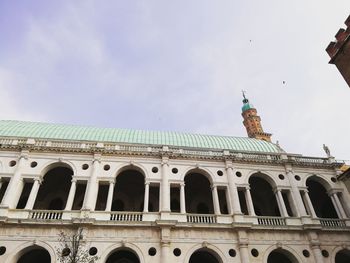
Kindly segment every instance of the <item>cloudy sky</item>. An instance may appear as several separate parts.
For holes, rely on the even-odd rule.
[[[13,0],[0,1],[0,119],[12,119],[110,127],[178,131],[209,134],[246,136],[241,117],[242,96],[240,90],[246,90],[248,97],[260,114],[265,131],[273,133],[273,138],[288,152],[314,156],[323,156],[322,143],[327,144],[335,158],[350,160],[349,141],[350,120],[349,107],[350,90],[334,65],[328,65],[329,58],[325,49],[340,27],[343,27],[350,10],[350,0],[243,0],[179,0],[175,1],[153,0],[122,1],[66,0],[58,1],[36,0],[27,1]]]

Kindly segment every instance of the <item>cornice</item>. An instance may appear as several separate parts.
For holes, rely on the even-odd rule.
[[[47,153],[87,153],[97,155],[107,155],[130,156],[155,157],[163,159],[169,158],[174,159],[209,160],[237,163],[253,163],[271,165],[282,165],[291,164],[298,167],[333,168],[338,168],[344,164],[328,158],[305,157],[307,156],[284,153],[286,152],[276,153],[246,152],[239,152],[224,150],[221,151],[217,150],[194,148],[179,148],[167,146],[139,145],[108,143],[77,141],[61,141],[57,140],[5,138],[5,139],[0,138],[0,150],[5,151],[36,152]]]

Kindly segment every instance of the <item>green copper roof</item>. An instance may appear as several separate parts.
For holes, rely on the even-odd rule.
[[[101,128],[82,126],[43,123],[6,120],[0,120],[0,137],[33,138],[47,139],[68,140],[104,142],[121,143],[151,145],[161,145],[182,147],[201,148],[239,151],[262,152],[276,153],[280,151],[277,145],[265,141],[249,138],[225,136],[219,136],[192,134],[175,132],[169,132],[149,131],[125,129],[107,128]]]
[[[253,105],[249,103],[245,103],[242,107],[242,112],[243,112],[250,109],[254,108],[254,106]]]

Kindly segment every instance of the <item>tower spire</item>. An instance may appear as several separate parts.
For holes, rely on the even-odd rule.
[[[246,96],[246,92],[242,90],[243,97],[242,116],[244,120],[243,123],[247,131],[248,137],[267,141],[271,142],[271,138],[272,134],[264,132],[261,124],[261,120],[260,116],[257,115],[257,111],[252,104],[251,104]]]

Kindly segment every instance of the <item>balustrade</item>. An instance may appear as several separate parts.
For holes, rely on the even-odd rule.
[[[43,220],[61,220],[62,218],[63,213],[62,211],[58,211],[40,210],[35,210],[29,213],[29,217],[30,219]]]
[[[113,221],[123,221],[134,222],[138,222],[142,221],[143,215],[142,213],[138,212],[112,212],[110,215],[110,220]]]
[[[346,227],[346,224],[344,220],[338,219],[319,218],[320,223],[323,227],[330,228],[339,228]]]
[[[210,224],[217,223],[215,215],[211,215],[195,214],[187,214],[187,222],[192,223],[199,223]]]
[[[286,222],[284,218],[278,217],[264,217],[258,216],[260,217],[257,217],[259,226],[260,225],[269,226],[282,226],[286,225]]]

